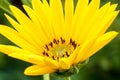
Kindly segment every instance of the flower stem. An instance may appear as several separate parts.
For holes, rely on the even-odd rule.
[[[50,78],[49,74],[45,74],[44,76],[43,74],[43,79],[46,80],[50,80]]]
[[[71,78],[70,77],[66,77],[66,80],[71,80]]]

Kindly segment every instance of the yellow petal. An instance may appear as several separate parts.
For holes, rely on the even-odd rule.
[[[76,64],[80,62],[81,62],[81,60],[86,53],[91,49],[91,47],[94,43],[96,39],[97,38],[93,38],[93,39],[88,40],[81,45],[81,49],[80,49],[76,58],[74,62]]]
[[[56,36],[60,37],[60,35],[61,37],[63,32],[60,30],[63,30],[64,25],[63,27],[64,22],[64,18],[63,11],[62,4],[61,0],[50,0],[50,8],[52,13],[52,17],[53,25],[52,23]]]
[[[44,60],[44,58],[40,56],[34,54],[23,49],[19,48],[15,46],[8,45],[4,45],[0,44],[0,52],[2,52],[12,57],[22,60],[35,64],[40,64],[38,65],[42,64],[40,65],[45,65]]]
[[[38,37],[41,36],[37,34],[38,31],[32,21],[21,11],[17,8],[13,6],[10,6],[10,8],[15,17],[22,26],[29,34],[34,41],[38,44],[42,43],[40,42],[42,41],[38,40]],[[29,24],[28,25],[28,23],[29,23]],[[34,34],[33,35],[33,33],[34,33]]]
[[[67,60],[70,65],[72,65],[77,57],[78,53],[81,48],[81,46],[80,46],[76,48],[73,53],[69,56]]]
[[[107,10],[106,14],[105,15],[105,16],[114,11],[115,11],[118,5],[119,4],[112,4]]]
[[[104,20],[108,21],[107,22],[103,22],[106,24],[102,25],[103,27],[100,32],[99,35],[103,34],[108,28],[110,26],[117,16],[119,12],[120,11],[117,11],[113,12],[108,18],[107,16],[108,19],[105,18]]]
[[[32,28],[33,30],[32,26],[33,28],[32,24],[33,25],[32,21],[20,10],[16,7],[11,5],[10,4],[10,8],[15,17],[21,25],[28,27],[28,26]],[[29,24],[28,25],[28,23],[29,23]],[[28,28],[28,30],[29,30],[29,29]]]
[[[44,5],[49,7],[49,5],[47,1],[48,0],[42,0],[42,1]]]
[[[96,31],[97,32],[92,35],[102,35],[108,28],[114,20],[119,12],[117,11],[115,12],[110,13],[104,18],[103,18],[100,25],[98,25],[98,28],[91,30],[91,35],[92,33],[92,32]],[[93,30],[94,30],[95,31],[93,31]],[[90,35],[90,34],[89,33],[89,35]]]
[[[38,19],[35,14],[33,10],[27,6],[23,5],[24,8],[27,13],[33,22],[36,29],[36,34],[41,36],[42,37],[37,37],[38,39],[44,43],[48,43],[48,40],[53,40],[48,38],[47,37],[40,26],[41,26]]]
[[[23,28],[23,26],[16,22],[16,21],[6,14],[5,15],[6,17],[13,26],[20,34],[23,38],[24,39],[26,39],[24,40],[30,43],[30,44],[36,47],[36,48],[40,46],[41,45],[36,44],[35,41],[31,38],[31,34],[30,36],[27,31]],[[42,44],[42,43],[41,42],[41,44]]]
[[[49,58],[45,57],[45,59],[44,59],[47,65],[52,68],[54,69],[58,69],[59,67],[59,65],[57,61],[55,60],[53,60]]]
[[[109,31],[111,32],[108,32],[98,38],[93,46],[92,46],[90,51],[86,54],[84,56],[82,60],[83,62],[85,60],[94,54],[103,47],[107,44],[114,38],[117,36],[118,32],[113,31]]]
[[[67,62],[67,58],[61,58],[63,59],[59,59],[59,63],[60,67],[59,69],[64,70],[65,68],[65,70],[70,68],[70,64],[68,63]]]
[[[112,7],[110,6],[104,14],[103,16],[99,17],[98,16],[98,20],[97,17],[95,21],[94,22],[96,23],[93,23],[93,29],[92,27],[88,35],[90,37],[93,35],[99,36],[103,34],[108,28],[116,17],[119,12],[120,11],[112,11],[114,10],[110,8]],[[108,10],[109,8],[112,10]],[[116,7],[115,5],[114,7]],[[104,9],[100,9],[102,10]],[[98,15],[100,16],[100,14]],[[101,12],[102,12],[103,11],[101,11]],[[108,12],[109,12],[109,13],[108,14]],[[99,25],[98,26],[98,24],[99,24]]]
[[[34,13],[35,13],[38,20],[41,26],[39,26],[43,28],[42,29],[44,33],[47,37],[51,39],[51,38],[55,36],[54,33],[52,26],[53,26],[51,23],[53,18],[52,18],[51,14],[51,10],[50,10],[49,6],[45,6],[48,4],[44,1],[46,0],[43,1],[43,3],[39,0],[32,0],[32,2]],[[44,4],[45,4],[45,5],[44,6]],[[48,15],[48,13],[49,13],[49,14]],[[47,24],[46,25],[46,23],[47,23]],[[48,32],[49,32],[49,33],[48,34]]]
[[[94,10],[94,9],[98,9],[100,6],[100,0],[92,0],[89,5],[91,7],[93,7],[94,5],[93,12]]]
[[[36,16],[40,18],[38,18],[40,23],[42,26],[47,26],[45,27],[50,26],[48,19],[49,21],[48,17],[47,19],[46,11],[50,11],[48,10],[43,10],[46,9],[45,7],[40,0],[32,0],[33,9],[34,11],[37,15]],[[44,23],[49,23],[47,25]],[[49,15],[49,14],[48,13],[48,15]]]
[[[42,65],[42,67],[38,65],[34,65],[29,67],[25,70],[24,74],[27,75],[33,76],[46,74],[49,73],[55,72],[56,70],[49,67],[50,66],[45,66],[43,67]]]
[[[28,62],[34,64],[36,64],[36,62],[35,62],[30,59],[31,55],[35,55],[35,54],[25,50],[20,50],[22,51],[11,53],[12,54],[8,54],[8,56],[18,59]],[[42,63],[42,59],[41,57],[41,61]],[[42,65],[44,62],[41,64]]]
[[[38,65],[45,66],[46,64],[44,60],[44,58],[45,57],[34,54],[32,54],[28,56],[29,61],[33,63]]]
[[[80,39],[78,38],[78,42],[80,43],[80,42],[83,42],[89,38],[92,38],[92,35],[93,35],[98,32],[98,31],[95,32],[95,31],[92,31],[92,30],[97,30],[98,29],[98,26],[96,26],[95,24],[97,24],[97,25],[100,24],[100,20],[103,19],[104,16],[108,8],[110,7],[110,3],[105,4],[102,8],[100,8],[99,10],[97,10],[97,12],[92,17],[91,20],[87,22],[87,24],[86,24],[87,27],[90,27],[90,29],[88,29],[88,31],[85,32],[88,33],[87,35],[84,36],[85,39],[82,40],[82,41],[80,41],[81,38]],[[96,23],[98,21],[99,23]],[[94,25],[95,25],[95,26]],[[91,26],[91,27],[90,26]],[[100,27],[99,27],[100,28]],[[81,37],[81,36],[80,36]],[[94,37],[94,36],[93,36]]]
[[[0,33],[14,43],[20,47],[28,50],[36,53],[36,48],[35,47],[31,45],[27,42],[20,36],[18,32],[11,28],[7,26],[1,25],[0,26]]]
[[[65,0],[65,26],[63,30],[64,30],[63,37],[64,35],[67,40],[71,38],[71,32],[73,31],[72,28],[73,22],[72,24],[73,20],[74,9],[74,5],[73,0]],[[68,31],[68,29],[69,29],[69,30]]]
[[[72,34],[74,40],[78,40],[75,38],[77,38],[79,37],[77,36],[81,34],[75,35],[79,32],[82,32],[83,30],[83,26],[80,25],[83,23],[85,16],[87,12],[88,4],[89,0],[78,0],[78,1],[75,11],[73,22],[73,31],[74,29],[78,31],[74,31],[70,34]],[[76,25],[76,29],[75,27]],[[80,26],[77,26],[78,25]]]
[[[100,5],[100,0],[92,0],[88,6],[89,7],[84,8],[86,9],[80,12],[79,10],[79,17],[74,21],[78,22],[74,25],[76,25],[75,32],[73,33],[73,37],[76,41],[77,40],[79,36],[79,43],[81,40],[81,43],[84,39],[85,41],[85,38],[88,33],[88,32],[91,28],[90,25],[89,27],[87,23],[86,25],[86,22],[89,23],[95,14],[98,10]]]
[[[89,0],[78,0],[77,5],[75,11],[75,21],[78,17],[78,14],[79,16],[82,11],[83,13],[83,11],[88,5]],[[80,13],[80,11],[81,11],[81,12]]]
[[[8,45],[4,45],[0,44],[0,52],[2,52],[6,54],[8,54],[21,51],[22,49],[15,46]]]

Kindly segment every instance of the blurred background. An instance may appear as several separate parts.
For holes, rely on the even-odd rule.
[[[82,68],[78,74],[72,76],[72,80],[120,80],[120,35],[118,35],[115,39],[103,48],[93,56],[91,57],[89,62],[86,66]],[[0,53],[0,80],[42,80],[42,76],[30,77],[32,76],[25,76],[23,73],[23,72],[26,67],[31,65],[31,64],[15,59],[7,56],[7,55]],[[22,4],[25,4],[31,7],[31,0],[0,0],[0,24],[2,24],[6,25],[11,26],[7,20],[4,15],[4,13],[6,13],[13,17],[12,14],[9,9],[9,5],[11,4],[16,6],[25,12],[23,8],[22,9]],[[111,26],[108,30],[108,31],[113,30],[120,32],[120,13],[117,18],[115,20]],[[110,4],[118,3],[118,5],[117,9],[119,9],[120,11],[120,0],[101,0],[101,6],[106,3],[110,1],[112,3]],[[14,44],[1,35],[0,36],[0,43],[3,44],[10,44],[14,45]],[[51,76],[51,80],[63,80],[65,79],[61,78]],[[77,1],[78,0],[74,0],[76,4]]]

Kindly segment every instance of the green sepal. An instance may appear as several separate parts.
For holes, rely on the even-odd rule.
[[[67,70],[59,70],[56,72],[51,74],[54,76],[63,77],[68,77],[74,74],[77,74],[81,68],[85,66],[89,61],[89,59],[85,60],[84,62],[80,63],[79,63],[76,65],[71,66],[71,68]]]
[[[79,68],[79,70],[83,67],[88,64],[89,60],[89,59],[85,60],[84,62],[77,64],[77,68]]]

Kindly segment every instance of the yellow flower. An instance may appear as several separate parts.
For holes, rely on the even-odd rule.
[[[14,29],[4,25],[0,25],[0,33],[11,41],[17,45],[18,46],[6,45],[0,44],[0,51],[10,56],[33,64],[33,65],[27,68],[24,73],[27,75],[41,75],[43,74],[63,71],[63,72],[70,69],[79,64],[81,64],[108,43],[114,38],[115,38],[118,33],[119,32],[112,31],[105,33],[105,32],[111,24],[119,12],[120,11],[115,11],[117,4],[110,5],[110,3],[105,4],[104,6],[100,7],[100,0],[92,0],[89,4],[89,0],[78,0],[77,5],[74,9],[73,0],[65,0],[64,10],[62,6],[61,0],[50,0],[50,1],[49,5],[46,0],[39,1],[41,0],[32,0],[32,4],[33,8],[29,8],[28,6],[24,5],[23,6],[28,16],[27,17],[24,13],[14,6],[10,6],[10,8],[13,14],[17,21],[13,20],[11,17],[6,14],[5,15],[9,22],[13,25]]]

